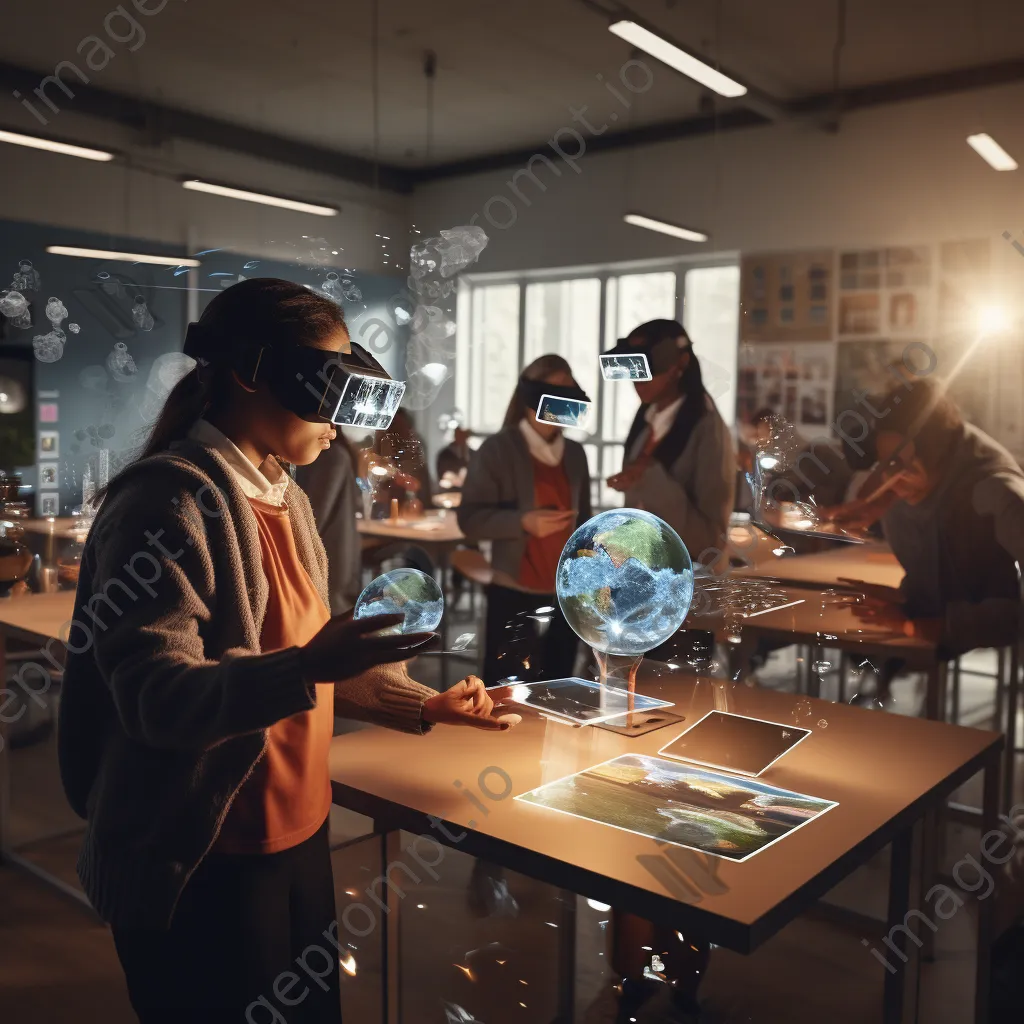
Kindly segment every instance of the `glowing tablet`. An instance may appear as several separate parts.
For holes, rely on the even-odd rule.
[[[603,687],[597,682],[576,677],[545,681],[507,684],[511,700],[558,718],[566,719],[580,725],[591,725],[631,713],[674,706],[671,702],[608,686]]]
[[[599,357],[603,379],[607,381],[647,381],[652,379],[651,373],[646,353],[634,353],[632,354],[601,354]]]
[[[578,428],[583,427],[587,419],[591,403],[586,401],[564,398],[544,393],[541,397],[536,414],[537,421],[553,424],[563,428]]]

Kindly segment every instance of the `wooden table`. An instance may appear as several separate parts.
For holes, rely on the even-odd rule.
[[[892,589],[895,597],[905,572],[887,544],[880,542],[856,546],[845,545],[812,554],[765,558],[759,558],[752,566],[735,570],[738,575],[773,578],[788,583],[825,588],[843,586],[854,589],[856,584],[840,584],[839,579],[847,579]]]
[[[761,781],[839,803],[837,807],[744,862],[736,863],[531,805],[509,798],[625,753],[654,754],[681,729],[669,728],[632,738],[594,728],[575,729],[524,713],[524,723],[503,735],[439,727],[423,738],[375,727],[339,738],[332,745],[330,767],[335,802],[371,817],[382,840],[382,872],[387,872],[388,913],[383,915],[384,949],[396,954],[398,903],[406,867],[416,877],[425,871],[387,837],[398,829],[421,834],[420,864],[439,864],[445,848],[455,848],[587,898],[603,902],[742,953],[751,953],[888,844],[893,844],[887,923],[879,922],[878,947],[887,929],[903,924],[915,903],[911,891],[913,829],[953,791],[979,771],[985,771],[982,834],[995,825],[1000,734],[811,700],[812,712],[803,723],[828,722],[764,773]],[[714,706],[713,683],[677,673],[651,680],[642,665],[639,691],[674,701],[689,726]],[[793,696],[765,690],[735,686],[731,697],[735,713],[781,722],[793,721]],[[911,953],[907,967],[885,976],[884,1019],[888,1024],[906,1020],[916,993],[916,959]],[[978,901],[976,1023],[987,1024],[992,901]],[[385,998],[388,1022],[396,1019],[397,971],[393,964]],[[901,951],[906,935],[889,932]]]
[[[75,594],[71,590],[47,594],[32,594],[20,597],[0,599],[0,680],[5,680],[9,641],[38,645],[41,651],[49,644],[53,658],[63,657],[62,643],[67,637],[73,612]],[[62,892],[87,905],[84,894],[20,855],[10,833],[11,801],[11,753],[8,738],[8,724],[0,717],[0,858],[28,871]],[[40,655],[36,660],[44,668],[51,668],[49,660]],[[32,686],[38,683],[38,673],[32,673]],[[79,831],[84,825],[73,830]]]

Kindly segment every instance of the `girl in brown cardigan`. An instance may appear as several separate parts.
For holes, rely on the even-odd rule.
[[[349,342],[342,313],[333,301],[280,279],[242,282],[217,296],[190,331],[186,349],[199,363],[171,392],[140,459],[112,481],[86,544],[70,636],[60,712],[59,748],[62,779],[72,807],[88,822],[78,871],[88,897],[111,927],[134,1007],[143,1024],[167,1021],[244,1021],[249,1006],[273,996],[303,950],[330,931],[335,917],[328,835],[330,788],[327,760],[335,712],[416,733],[443,722],[504,730],[479,679],[470,677],[441,695],[411,680],[403,664],[430,635],[376,636],[397,617],[354,620],[328,612],[326,559],[306,497],[280,464],[309,464],[336,436],[330,421],[299,416],[277,399],[279,384],[257,369],[322,350],[338,351]],[[331,971],[294,1006],[288,1021],[340,1021],[337,960]]]

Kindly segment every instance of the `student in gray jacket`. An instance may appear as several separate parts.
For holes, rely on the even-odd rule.
[[[591,517],[590,480],[586,454],[581,445],[565,437],[560,427],[536,419],[537,404],[546,388],[585,397],[573,378],[570,366],[561,356],[550,354],[537,359],[523,370],[500,432],[488,438],[470,460],[457,517],[462,530],[470,541],[492,540],[492,566],[516,582],[517,587],[489,585],[483,675],[488,685],[513,676],[519,680],[571,676],[579,639],[564,620],[554,596],[555,571],[561,551],[574,529]],[[541,645],[529,643],[537,619],[549,618]],[[540,607],[553,609],[527,622],[528,613]]]
[[[306,496],[281,465],[312,462],[334,440],[335,428],[319,414],[325,399],[289,386],[300,366],[308,381],[334,365],[348,337],[340,307],[300,285],[273,279],[249,279],[217,295],[188,332],[184,352],[199,361],[171,392],[139,460],[111,481],[86,543],[67,648],[57,736],[61,778],[70,805],[87,823],[77,870],[87,897],[111,929],[133,1006],[142,1024],[256,1019],[252,1013],[302,1001],[302,1022],[340,1022],[338,954],[347,948],[335,917],[329,841],[330,783],[328,765],[334,711],[418,734],[441,722],[501,729],[480,680],[466,679],[442,695],[412,680],[402,662],[430,637],[374,635],[395,618],[333,619],[328,608],[327,561]],[[304,951],[320,946],[322,979],[289,1002],[279,987]]]
[[[663,519],[678,532],[694,561],[716,566],[726,549],[726,535],[734,498],[736,462],[731,434],[702,383],[700,367],[689,338],[680,322],[662,319],[640,325],[608,353],[620,355],[642,353],[647,357],[652,379],[633,383],[641,404],[626,440],[622,472],[608,479],[608,485],[625,493],[625,506],[645,509]]]

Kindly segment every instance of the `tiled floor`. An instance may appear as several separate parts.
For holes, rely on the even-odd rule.
[[[609,915],[527,878],[509,875],[509,888],[518,904],[518,916],[478,917],[466,900],[473,860],[452,850],[439,868],[439,882],[410,888],[401,904],[401,976],[404,1024],[442,1024],[457,1017],[456,1005],[487,1024],[548,1022],[556,1016],[561,978],[569,970],[559,956],[568,912],[576,905],[576,1021],[600,1024],[613,1020],[602,923]],[[108,932],[89,913],[20,871],[0,867],[0,1018],[6,1024],[63,1024],[68,1021],[118,1024],[132,1020]],[[705,1022],[712,1024],[858,1024],[879,1019],[883,970],[860,942],[879,938],[816,916],[798,919],[749,958],[715,949],[702,992]],[[969,903],[936,934],[936,960],[922,969],[921,1024],[965,1024],[972,1019],[974,907]],[[14,825],[19,839],[61,832],[76,822],[60,798],[52,740],[15,751]],[[351,952],[354,975],[343,977],[346,1024],[378,1024],[380,1001],[380,928],[376,929]],[[335,851],[336,891],[339,913],[379,872],[378,842],[370,838]],[[887,883],[887,853],[883,853],[830,895],[829,899],[875,917],[883,915]],[[961,720],[964,725],[989,726],[992,713],[993,682],[981,676],[963,675]],[[65,879],[73,879],[74,835],[33,844],[26,852]],[[762,685],[792,690],[794,651],[776,652],[759,675]],[[337,844],[365,833],[368,820],[338,810],[332,819]],[[947,864],[979,843],[976,831],[951,825],[948,834]],[[895,685],[893,712],[916,713],[921,694],[913,678]],[[415,673],[426,682],[435,681],[440,658],[422,659]],[[662,1019],[656,1002],[639,1013],[638,1023]],[[453,623],[452,636],[473,628],[464,610]],[[473,669],[472,655],[453,665],[452,676]],[[978,796],[968,785],[963,798],[968,804]],[[972,667],[986,670],[985,658],[974,658]]]

